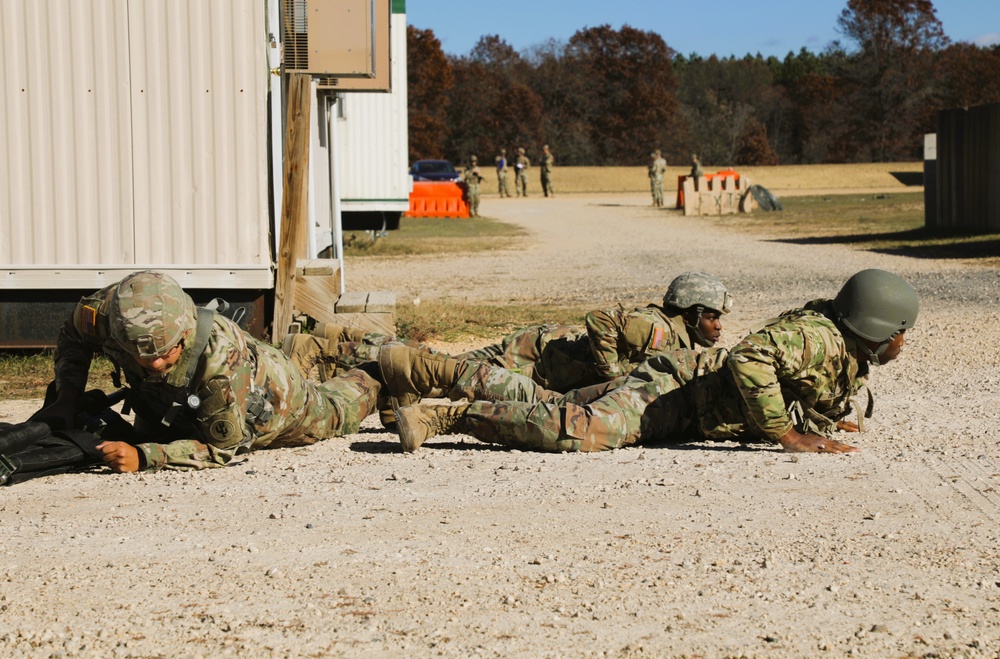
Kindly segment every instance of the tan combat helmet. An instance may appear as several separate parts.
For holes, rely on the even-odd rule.
[[[151,359],[163,356],[176,346],[186,334],[197,326],[197,313],[193,300],[174,279],[165,274],[152,271],[140,271],[127,276],[120,283],[112,298],[109,318],[112,337],[124,350],[137,359]]]
[[[692,324],[685,323],[696,343],[710,348],[714,343],[708,340],[701,331],[698,322],[705,311],[711,311],[723,314],[728,313],[732,307],[732,299],[726,288],[717,278],[702,272],[687,272],[680,275],[670,282],[663,300],[663,307],[682,311],[694,308],[697,312],[697,320]]]

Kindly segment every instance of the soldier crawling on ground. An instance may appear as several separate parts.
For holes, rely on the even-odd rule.
[[[463,363],[395,346],[384,351],[378,357],[387,385],[404,405],[395,412],[403,451],[413,451],[435,435],[460,433],[512,448],[551,451],[599,451],[640,443],[666,443],[693,439],[722,440],[763,440],[777,443],[787,451],[838,453],[858,451],[856,447],[831,439],[833,430],[859,431],[862,425],[860,412],[857,423],[846,421],[855,395],[868,379],[870,365],[883,365],[897,358],[903,348],[905,332],[914,326],[920,306],[914,289],[901,278],[884,270],[870,269],[853,275],[833,299],[819,299],[780,315],[730,349],[712,349],[699,354],[683,349],[651,358],[625,378],[561,395],[536,389],[514,403],[489,394],[492,386],[506,396],[510,377],[499,370],[478,376],[478,400],[456,405],[405,405],[432,388],[447,391],[462,375]],[[871,416],[871,398],[865,416]]]
[[[670,282],[661,304],[628,310],[621,307],[590,312],[585,319],[585,326],[548,324],[531,326],[511,333],[499,343],[453,356],[459,360],[502,367],[517,377],[511,378],[511,392],[533,389],[535,384],[545,389],[564,393],[573,389],[609,381],[627,373],[651,356],[680,348],[712,347],[721,339],[722,316],[731,310],[732,300],[725,286],[717,278],[704,273],[687,271]],[[399,341],[393,337],[325,324],[316,334],[288,335],[283,346],[285,353],[308,374],[316,363],[341,369],[378,359],[379,352],[387,346],[404,345],[426,352],[438,352],[420,344]],[[383,399],[382,417],[384,425],[392,422],[393,415]],[[327,370],[320,377],[330,377]]]
[[[237,454],[264,447],[297,446],[358,431],[361,421],[375,410],[380,388],[375,364],[346,372],[333,380],[316,385],[306,380],[281,351],[248,335],[231,320],[209,310],[197,308],[189,295],[168,275],[150,271],[138,272],[81,300],[59,336],[55,356],[54,398],[32,417],[56,427],[72,428],[85,387],[93,355],[104,352],[124,374],[128,386],[126,401],[137,414],[132,437],[106,437],[96,448],[112,471],[125,472],[165,468],[190,469],[225,466]]]

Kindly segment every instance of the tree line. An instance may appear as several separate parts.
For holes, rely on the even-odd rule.
[[[553,40],[520,53],[497,35],[483,36],[468,55],[447,56],[432,31],[407,27],[410,159],[445,158],[463,164],[471,153],[491,161],[500,148],[526,147],[529,156],[540,154],[542,144],[549,144],[561,165],[626,166],[646,164],[652,149],[659,148],[672,165],[687,163],[695,151],[708,166],[910,161],[922,159],[923,134],[935,131],[939,110],[1000,102],[1000,46],[984,47],[949,41],[930,0],[849,0],[838,19],[838,32],[844,36],[817,55],[804,48],[781,59],[758,55],[739,58],[676,54],[657,33],[624,26],[618,31],[606,25],[581,29],[565,43]]]

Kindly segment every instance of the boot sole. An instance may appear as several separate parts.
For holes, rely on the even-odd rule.
[[[400,408],[394,404],[393,407],[396,419],[396,429],[399,436],[401,445],[403,452],[413,452],[419,448],[422,444],[424,440],[415,441],[415,432],[406,414],[400,414]]]

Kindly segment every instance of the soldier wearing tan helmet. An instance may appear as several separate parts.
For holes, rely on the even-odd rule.
[[[373,410],[381,386],[370,374],[358,369],[318,386],[308,382],[282,352],[248,335],[230,319],[197,306],[174,279],[162,273],[142,270],[81,300],[59,336],[55,356],[55,401],[35,414],[37,418],[60,419],[68,426],[75,417],[94,354],[105,353],[123,373],[128,389],[127,401],[136,412],[136,438],[107,437],[99,447],[109,468],[121,472],[166,468],[189,469],[223,466],[237,454],[259,448],[306,444],[357,431],[361,421]]]

